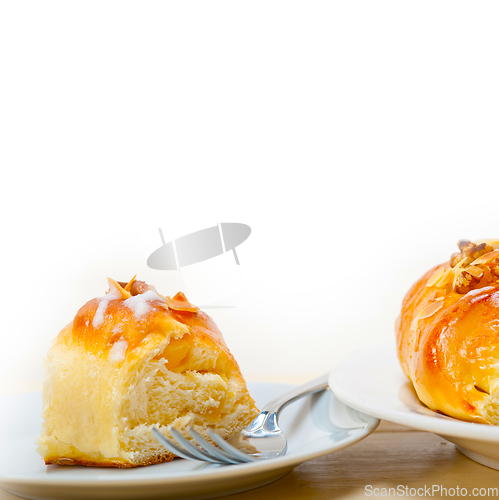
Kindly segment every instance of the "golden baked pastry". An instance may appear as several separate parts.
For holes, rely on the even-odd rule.
[[[205,430],[210,427],[226,439],[248,424],[259,412],[250,396],[239,368],[212,319],[189,302],[181,292],[172,298],[160,296],[153,287],[133,279],[127,284],[109,280],[110,291],[103,297],[91,300],[80,309],[72,322],[61,331],[48,352],[43,393],[43,426],[37,449],[47,464],[131,467],[171,461],[175,456],[162,447],[149,430],[154,424],[168,438],[168,425],[173,425],[189,438],[184,428],[191,426],[209,440]]]
[[[462,420],[499,425],[499,240],[484,240],[474,243],[463,239],[458,245],[461,252],[452,255],[450,261],[433,268],[414,284],[404,299],[401,313],[396,325],[398,354],[402,369],[412,382],[421,401],[431,409]]]

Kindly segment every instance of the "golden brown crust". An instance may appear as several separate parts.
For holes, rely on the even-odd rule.
[[[51,458],[45,458],[45,465],[83,466],[96,467],[130,468],[165,463],[172,461],[176,456],[167,452],[147,460],[143,460],[132,463],[116,460],[102,459],[104,460],[91,460],[80,458],[73,458],[75,459],[57,457]]]
[[[465,420],[486,423],[495,419],[488,414],[495,412],[491,395],[496,388],[499,372],[495,368],[499,360],[499,284],[495,278],[483,273],[480,279],[468,283],[464,292],[461,281],[456,281],[456,276],[471,266],[485,266],[482,262],[491,256],[492,249],[488,248],[486,253],[481,248],[465,262],[463,256],[453,255],[451,262],[442,264],[429,271],[411,287],[404,299],[401,313],[396,323],[398,357],[405,374],[411,379],[421,401],[434,410],[439,410],[448,415]],[[460,244],[464,248],[470,251],[470,245]]]
[[[230,352],[221,333],[212,319],[205,313],[189,303],[183,293],[179,292],[171,299],[152,301],[149,313],[141,318],[137,318],[131,309],[126,306],[123,299],[110,300],[106,308],[106,321],[98,327],[94,327],[93,320],[101,299],[93,299],[86,303],[77,313],[73,321],[72,328],[66,340],[81,344],[86,350],[95,354],[107,353],[117,341],[123,340],[127,342],[130,352],[146,340],[149,335],[160,333],[170,335],[180,324],[188,328],[190,335],[203,342],[212,343],[219,347],[237,367],[237,362]]]

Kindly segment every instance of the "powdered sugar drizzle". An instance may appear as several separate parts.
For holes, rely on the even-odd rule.
[[[102,325],[104,321],[104,317],[109,303],[112,300],[120,299],[121,295],[120,291],[114,286],[110,286],[110,289],[104,297],[101,297],[99,304],[92,321],[92,325],[94,328],[98,328]]]
[[[109,357],[110,361],[118,363],[119,362],[123,361],[125,357],[125,353],[128,346],[128,345],[127,341],[123,340],[119,340],[118,342],[114,343],[112,347],[109,352]]]
[[[163,299],[153,290],[149,290],[144,293],[130,297],[124,301],[124,305],[130,309],[133,313],[136,318],[140,318],[146,315],[150,311],[151,307],[150,303],[157,300],[163,302]]]

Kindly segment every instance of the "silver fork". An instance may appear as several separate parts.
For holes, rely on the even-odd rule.
[[[169,428],[171,436],[175,439],[176,443],[164,437],[155,426],[151,427],[152,432],[161,444],[173,454],[186,459],[206,461],[219,464],[235,464],[248,463],[264,459],[274,458],[285,454],[287,449],[287,438],[278,426],[278,419],[281,411],[289,404],[304,396],[328,389],[328,373],[318,378],[291,390],[269,402],[260,413],[247,427],[227,441],[210,429],[206,430],[208,434],[218,447],[212,444],[191,427],[186,428],[193,441],[188,440],[175,428]],[[251,453],[244,453],[242,449],[251,450]]]

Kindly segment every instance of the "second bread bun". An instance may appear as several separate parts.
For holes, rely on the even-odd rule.
[[[430,270],[411,287],[404,300],[401,313],[396,325],[398,355],[403,370],[412,382],[420,400],[431,409],[462,420],[499,425],[499,240],[484,240],[474,243],[463,239],[459,244],[459,252],[452,255],[450,261],[437,266]]]

